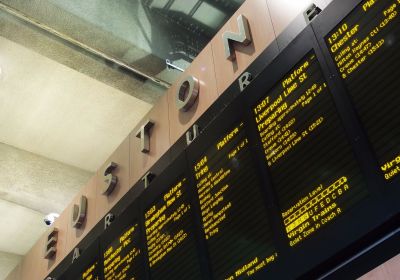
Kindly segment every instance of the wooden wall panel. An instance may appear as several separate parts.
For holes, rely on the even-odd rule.
[[[196,58],[190,66],[180,77],[168,92],[169,116],[170,137],[171,143],[175,143],[194,123],[208,108],[218,97],[214,64],[211,45],[209,43]],[[176,93],[182,81],[190,74],[199,80],[199,95],[194,105],[186,112],[179,111],[175,104]]]
[[[6,280],[21,280],[21,263],[19,263],[8,275],[5,279]]]
[[[130,170],[129,165],[130,147],[129,143],[131,138],[128,136],[121,144],[116,150],[107,160],[101,167],[97,172],[96,177],[97,175],[96,206],[96,219],[98,220],[102,219],[121,198],[127,193],[131,186],[130,184],[129,175]],[[102,195],[102,188],[104,184],[104,172],[106,168],[111,161],[115,163],[119,166],[113,171],[113,175],[118,177],[118,182],[113,191],[109,196]]]
[[[47,262],[44,258],[44,253],[45,237],[43,234],[40,238],[31,249],[25,256],[22,261],[21,266],[21,280],[25,280],[42,279],[46,276],[46,269],[45,269]]]
[[[69,252],[67,252],[67,248],[68,224],[70,220],[70,215],[68,215],[67,211],[65,211],[59,216],[61,217],[57,218],[53,225],[54,227],[58,229],[57,240],[57,250],[54,258],[50,260],[45,260],[45,266],[46,274],[49,274],[53,269],[57,267],[57,266],[66,256]],[[45,241],[47,238],[47,232],[44,236]],[[44,244],[43,246],[43,252],[44,250]],[[43,256],[40,257],[43,258]]]
[[[65,210],[68,218],[67,243],[66,250],[67,254],[73,250],[76,246],[87,234],[94,226],[98,221],[96,217],[96,205],[97,177],[93,176],[88,182],[81,190]],[[79,229],[73,228],[71,223],[71,219],[73,204],[79,205],[80,199],[82,195],[86,196],[88,201],[87,210],[87,215],[84,223]]]
[[[400,255],[396,255],[398,256],[394,257],[363,276],[358,279],[360,280],[396,280],[400,279]]]
[[[159,99],[157,103],[143,119],[135,129],[131,132],[130,136],[130,186],[132,186],[142,178],[142,177],[148,170],[168,149],[171,145],[169,138],[169,122],[167,93]],[[150,149],[149,153],[142,153],[140,147],[140,139],[136,137],[136,133],[147,119],[151,120],[155,123],[150,132]]]
[[[269,9],[272,21],[273,26],[276,36],[279,36],[289,25],[295,18],[303,13],[308,6],[313,3],[320,7],[321,9],[325,8],[327,4],[325,0],[267,0],[267,4]]]
[[[222,94],[225,89],[236,80],[239,76],[257,57],[268,46],[275,41],[275,36],[266,2],[266,0],[247,0],[234,14],[231,18],[220,30],[211,41],[217,80],[218,93]],[[248,19],[252,36],[252,42],[250,45],[246,46],[238,44],[233,44],[236,55],[236,60],[233,62],[225,58],[222,34],[226,31],[238,32],[237,18],[241,13]]]

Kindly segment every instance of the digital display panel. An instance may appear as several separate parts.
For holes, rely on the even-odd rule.
[[[337,26],[333,29],[325,39],[329,50],[347,90],[351,97],[376,155],[382,173],[386,180],[391,180],[400,174],[400,120],[399,116],[400,100],[400,51],[400,0],[361,1],[361,3]]]
[[[103,253],[103,260],[104,280],[114,280],[133,279],[138,280],[145,279],[144,274],[143,252],[140,248],[140,232],[138,223],[135,223],[123,231],[121,235],[116,238],[106,249]]]
[[[173,185],[151,206],[146,210],[145,217],[145,226],[151,279],[202,279],[200,269],[200,265],[193,230],[194,224],[192,211],[188,196],[188,182],[185,177]]]
[[[99,280],[98,267],[98,263],[99,262],[95,261],[86,269],[82,272],[80,279],[85,280]]]
[[[365,184],[347,139],[325,79],[315,54],[311,51],[269,91],[259,101],[253,108],[253,114],[264,154],[265,162],[270,174],[281,212],[283,222],[290,246],[295,246],[312,236],[326,225],[330,224],[359,201],[368,195],[365,188]]]
[[[200,205],[202,220],[212,271],[215,279],[247,279],[259,272],[268,269],[269,265],[276,260],[278,256],[273,243],[272,231],[267,214],[266,206],[260,187],[261,183],[255,171],[254,161],[250,153],[249,142],[244,129],[244,124],[240,123],[229,130],[215,143],[210,143],[209,147],[193,166]]]

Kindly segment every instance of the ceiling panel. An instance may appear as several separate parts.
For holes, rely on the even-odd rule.
[[[0,252],[0,279],[5,279],[8,274],[12,271],[21,260],[22,258],[22,256],[13,254],[6,253],[4,252]]]
[[[166,68],[166,58],[181,68],[186,68],[211,39],[226,20],[234,13],[244,0],[136,0],[107,1],[97,0],[88,1],[72,0],[45,0],[37,1],[15,0],[0,0],[4,4],[3,8],[8,7],[38,22],[55,30],[64,37],[70,37],[87,46],[135,68],[148,75],[162,79],[169,83],[173,83],[178,75],[171,75],[165,76],[161,74]],[[187,62],[182,64],[181,59]]]
[[[141,118],[151,108],[150,104],[122,92],[12,42],[0,36],[0,66],[2,70],[0,98],[0,142],[89,171],[95,171],[130,132]]]
[[[93,174],[40,156],[0,143],[0,168],[1,172],[0,181],[0,199],[6,200],[26,207],[41,213],[44,215],[52,212],[61,213],[79,190],[89,179]]]
[[[1,227],[0,236],[0,251],[20,255],[25,255],[38,239],[47,229],[43,221],[43,216],[42,214],[27,208],[13,203],[2,200],[0,200],[0,223],[2,225],[8,225]]]

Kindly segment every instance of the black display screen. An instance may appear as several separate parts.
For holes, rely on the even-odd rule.
[[[194,224],[192,211],[188,196],[188,182],[186,178],[182,178],[167,189],[158,200],[154,201],[153,205],[147,208],[145,214],[145,226],[151,279],[202,279],[200,270],[200,266],[197,248],[193,231]]]
[[[95,261],[90,265],[81,273],[81,277],[78,279],[87,280],[99,280],[98,265],[98,261]]]
[[[200,204],[202,222],[209,254],[210,263],[214,279],[247,279],[259,272],[268,269],[270,264],[275,261],[278,256],[273,242],[272,231],[267,214],[266,205],[260,188],[261,182],[255,171],[255,163],[250,153],[249,142],[242,122],[227,131],[214,143],[210,143],[209,147],[196,162],[194,166],[194,173],[196,181],[196,186]]]
[[[253,113],[266,163],[272,179],[272,184],[276,194],[283,222],[290,246],[295,246],[311,236],[326,225],[330,224],[359,201],[363,200],[367,195],[364,182],[334,105],[330,92],[315,54],[311,51],[293,68],[269,91],[261,99],[253,108]]]
[[[104,280],[114,280],[133,279],[137,280],[146,279],[144,276],[143,255],[140,244],[140,232],[138,223],[135,223],[127,228],[110,244],[108,246],[103,253],[103,260]]]
[[[400,174],[400,78],[400,14],[400,0],[382,0],[378,1],[362,1],[338,26],[333,29],[325,39],[329,50],[347,90],[351,97],[376,155],[382,173],[386,180],[391,180]]]

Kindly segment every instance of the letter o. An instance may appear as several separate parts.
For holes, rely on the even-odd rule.
[[[183,80],[180,85],[176,92],[176,97],[175,99],[177,108],[181,111],[185,112],[189,110],[193,105],[197,98],[199,94],[199,83],[198,79],[192,76],[189,76]]]

